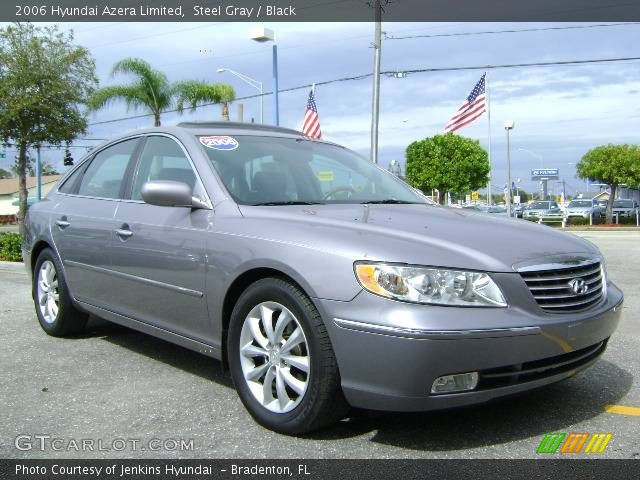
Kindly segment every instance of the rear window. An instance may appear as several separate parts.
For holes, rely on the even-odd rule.
[[[537,201],[539,202],[534,202],[530,207],[530,209],[550,209],[549,202],[541,201]]]

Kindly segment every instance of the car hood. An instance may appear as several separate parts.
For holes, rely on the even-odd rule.
[[[246,234],[274,241],[285,242],[348,257],[353,260],[381,261],[484,270],[498,272],[513,272],[516,264],[546,263],[553,258],[572,257],[595,257],[600,255],[596,247],[579,237],[525,221],[494,216],[466,210],[419,205],[351,205],[332,204],[303,206],[240,206]]]

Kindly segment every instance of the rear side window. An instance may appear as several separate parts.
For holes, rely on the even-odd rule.
[[[84,171],[84,166],[81,166],[74,171],[64,182],[58,189],[59,192],[66,193],[75,193],[75,192],[79,177],[81,176],[83,169]]]
[[[86,170],[79,186],[78,193],[80,195],[102,198],[120,198],[120,194],[128,164],[137,145],[139,139],[135,138],[121,142],[106,148],[98,153],[96,155]]]

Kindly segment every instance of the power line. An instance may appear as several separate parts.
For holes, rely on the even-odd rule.
[[[634,25],[640,24],[640,22],[623,22],[619,23],[596,24],[586,25],[581,25],[554,27],[542,27],[518,29],[499,30],[472,32],[465,32],[447,33],[399,36],[387,35],[385,32],[385,39],[390,40],[400,40],[422,38],[454,37],[461,36],[485,35],[494,34],[517,33],[527,32],[554,31],[583,29],[612,27]]]
[[[441,67],[401,70],[401,72],[408,74],[437,72],[473,70],[485,70],[530,67],[584,65],[602,63],[608,63],[632,61],[640,61],[640,57],[620,57],[613,58],[576,60],[522,63],[503,64],[495,65],[485,65],[450,67]],[[358,75],[341,77],[339,78],[306,84],[279,90],[279,93],[285,93],[309,88],[314,84],[318,86],[341,82],[359,80],[371,77],[374,73],[366,73]],[[94,126],[153,116],[151,113],[137,115],[124,117],[96,122],[90,123],[87,126]],[[257,98],[263,96],[272,95],[271,91],[236,98],[235,101]],[[392,75],[399,72],[396,70],[389,70],[385,71],[381,71],[379,75]],[[214,101],[196,106],[196,109],[217,104]],[[172,109],[161,112],[165,114],[178,112],[178,109]]]

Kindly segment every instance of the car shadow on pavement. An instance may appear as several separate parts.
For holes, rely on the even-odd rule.
[[[233,388],[230,377],[224,370],[221,362],[204,355],[163,340],[111,322],[92,316],[87,325],[86,331],[83,335],[75,338],[99,337],[109,342],[137,353],[180,369],[191,374],[196,375],[224,386]]]
[[[543,435],[549,432],[569,430],[577,424],[602,414],[605,405],[617,403],[631,388],[634,376],[607,360],[600,360],[591,368],[573,378],[535,390],[478,405],[448,410],[417,413],[360,412],[351,418],[342,422],[334,428],[319,432],[310,438],[321,440],[347,438],[375,431],[370,441],[383,444],[408,449],[424,451],[451,451],[482,447],[515,441]]]
[[[333,426],[304,437],[316,441],[346,439],[375,432],[370,441],[400,448],[424,451],[451,451],[478,448],[540,436],[548,432],[569,430],[577,424],[602,414],[605,405],[618,403],[632,387],[633,374],[602,358],[590,368],[573,378],[535,390],[474,406],[420,413],[395,413],[366,411],[355,409],[350,417]],[[76,338],[99,337],[111,343],[233,389],[230,377],[224,370],[221,362],[155,337],[96,318],[92,317],[85,334]]]

